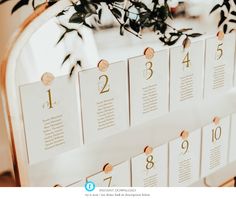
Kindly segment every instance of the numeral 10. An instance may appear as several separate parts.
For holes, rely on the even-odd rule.
[[[217,141],[221,138],[222,132],[222,130],[220,126],[216,127],[218,128],[212,129],[212,143],[216,142]]]

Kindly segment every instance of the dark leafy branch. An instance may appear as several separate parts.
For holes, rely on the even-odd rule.
[[[232,9],[232,8],[236,6],[236,0],[223,0],[222,4],[216,4],[212,9],[210,12],[210,14],[216,12],[217,10],[220,14],[220,18],[218,24],[218,28],[223,28],[221,29],[225,32],[223,33],[231,32],[235,29],[233,28],[229,29],[229,27],[232,27],[232,23],[236,24],[236,11]]]

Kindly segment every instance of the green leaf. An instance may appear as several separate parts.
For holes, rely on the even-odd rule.
[[[85,19],[85,15],[76,13],[75,13],[70,17],[69,22],[70,23],[79,23],[77,24],[83,23]]]
[[[199,33],[191,33],[193,34],[188,34],[188,37],[192,37],[192,38],[201,36],[203,34]]]
[[[121,11],[116,8],[112,8],[114,9],[111,9],[112,14],[117,18],[118,18],[118,19],[122,17],[122,13],[120,12]]]
[[[24,6],[29,4],[29,0],[20,0],[13,8],[11,12],[12,14],[20,8]]]
[[[236,23],[236,20],[234,19],[230,19],[229,22],[234,23]]]
[[[216,4],[212,9],[210,12],[210,15],[212,13],[221,7],[221,5],[220,4]]]
[[[218,28],[219,27],[223,24],[226,19],[225,14],[223,10],[221,10],[220,16],[220,20],[218,24]]]
[[[70,58],[71,54],[68,54],[64,59],[62,63],[63,66],[65,62]]]

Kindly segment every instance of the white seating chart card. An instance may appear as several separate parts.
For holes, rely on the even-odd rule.
[[[220,119],[216,117],[213,123],[203,128],[202,133],[202,151],[201,172],[201,177],[204,177],[209,175],[218,169],[221,168],[227,164],[228,156],[228,143],[229,139],[230,123],[230,117],[228,117]]]
[[[205,63],[205,83],[204,98],[213,97],[216,95],[226,91],[233,87],[233,82],[234,62],[235,44],[235,35],[234,33],[232,34],[226,34],[219,37],[220,35],[217,37],[215,36],[206,40]]]
[[[151,57],[143,56],[138,57],[129,59],[129,66],[130,88],[130,99],[131,125],[136,125],[143,121],[147,120],[152,119],[160,115],[168,112],[169,100],[169,92],[168,94],[169,86],[169,54],[168,50],[163,50],[155,53],[151,52],[153,53]],[[146,51],[151,50],[151,48],[147,48]]]
[[[130,177],[131,179],[130,167],[130,163],[131,162],[127,161],[115,166],[114,166],[110,172],[107,172],[103,171],[96,174],[87,178],[87,181],[91,181],[95,183],[96,187],[129,187],[131,186],[131,182]]]
[[[198,180],[200,176],[200,160],[201,154],[200,156],[201,146],[201,128],[190,133],[186,132],[188,131],[183,131],[181,137],[177,139],[170,142],[169,145],[169,186],[177,187],[178,186],[186,186],[190,185]]]
[[[202,95],[203,91],[203,80],[204,58],[204,41],[198,41],[192,43],[189,48],[184,48],[181,46],[170,48],[170,111],[181,108],[186,105],[201,101],[203,97]]]
[[[166,144],[167,145],[163,145],[156,148],[148,154],[144,153],[133,158],[132,158],[131,162],[132,166],[132,186],[135,187],[164,187],[168,185],[168,145]]]
[[[230,145],[229,154],[229,161],[231,162],[236,161],[236,114],[232,114],[231,119],[231,127],[230,138],[229,147]]]
[[[82,115],[83,121],[84,139],[85,143],[96,141],[111,135],[128,128],[129,124],[128,91],[128,87],[127,66],[126,62],[122,61],[117,63],[112,64],[108,67],[106,71],[102,71],[97,68],[87,70],[79,72],[80,86],[82,106]]]
[[[82,144],[82,128],[79,107],[79,102],[78,81],[77,76],[62,76],[53,80],[50,85],[44,85],[42,81],[21,86],[20,89],[21,100],[23,116],[28,153],[29,163],[34,164],[53,157],[58,154],[71,150],[78,147]]]

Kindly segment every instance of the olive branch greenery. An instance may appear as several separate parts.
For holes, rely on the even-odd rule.
[[[202,35],[201,33],[192,33],[192,28],[187,28],[177,29],[168,23],[172,18],[171,12],[169,7],[168,0],[163,0],[162,3],[158,0],[153,0],[148,4],[138,0],[81,0],[76,2],[72,1],[70,6],[58,14],[57,17],[63,16],[72,8],[74,10],[69,19],[69,23],[82,25],[92,29],[97,29],[101,24],[101,18],[104,10],[104,6],[107,7],[119,25],[120,31],[120,35],[123,35],[127,32],[139,38],[142,38],[142,34],[146,29],[153,32],[162,43],[169,46],[174,45],[180,38],[184,37],[184,43],[188,42],[189,38],[198,37]],[[212,9],[210,13],[212,13],[220,9],[220,19],[218,25],[219,29],[222,25],[225,33],[228,29],[228,23],[236,23],[236,12],[231,9],[231,1],[236,5],[236,0],[227,0],[223,0],[222,4],[216,4]],[[83,37],[77,28],[70,28],[60,23],[59,25],[64,29],[64,31],[58,40],[57,44],[61,42],[70,32],[77,32],[78,38],[83,39]],[[35,10],[39,5],[36,5],[35,0],[19,0],[12,9],[12,14],[23,6],[31,4]],[[60,0],[46,0],[49,6],[50,6]],[[71,57],[71,54],[67,54],[63,60],[62,65]],[[12,0],[0,0],[0,4],[4,3]],[[81,66],[81,62],[79,59],[75,65]],[[234,18],[227,20],[227,18],[233,16]],[[74,69],[73,65],[70,75],[71,75]]]

